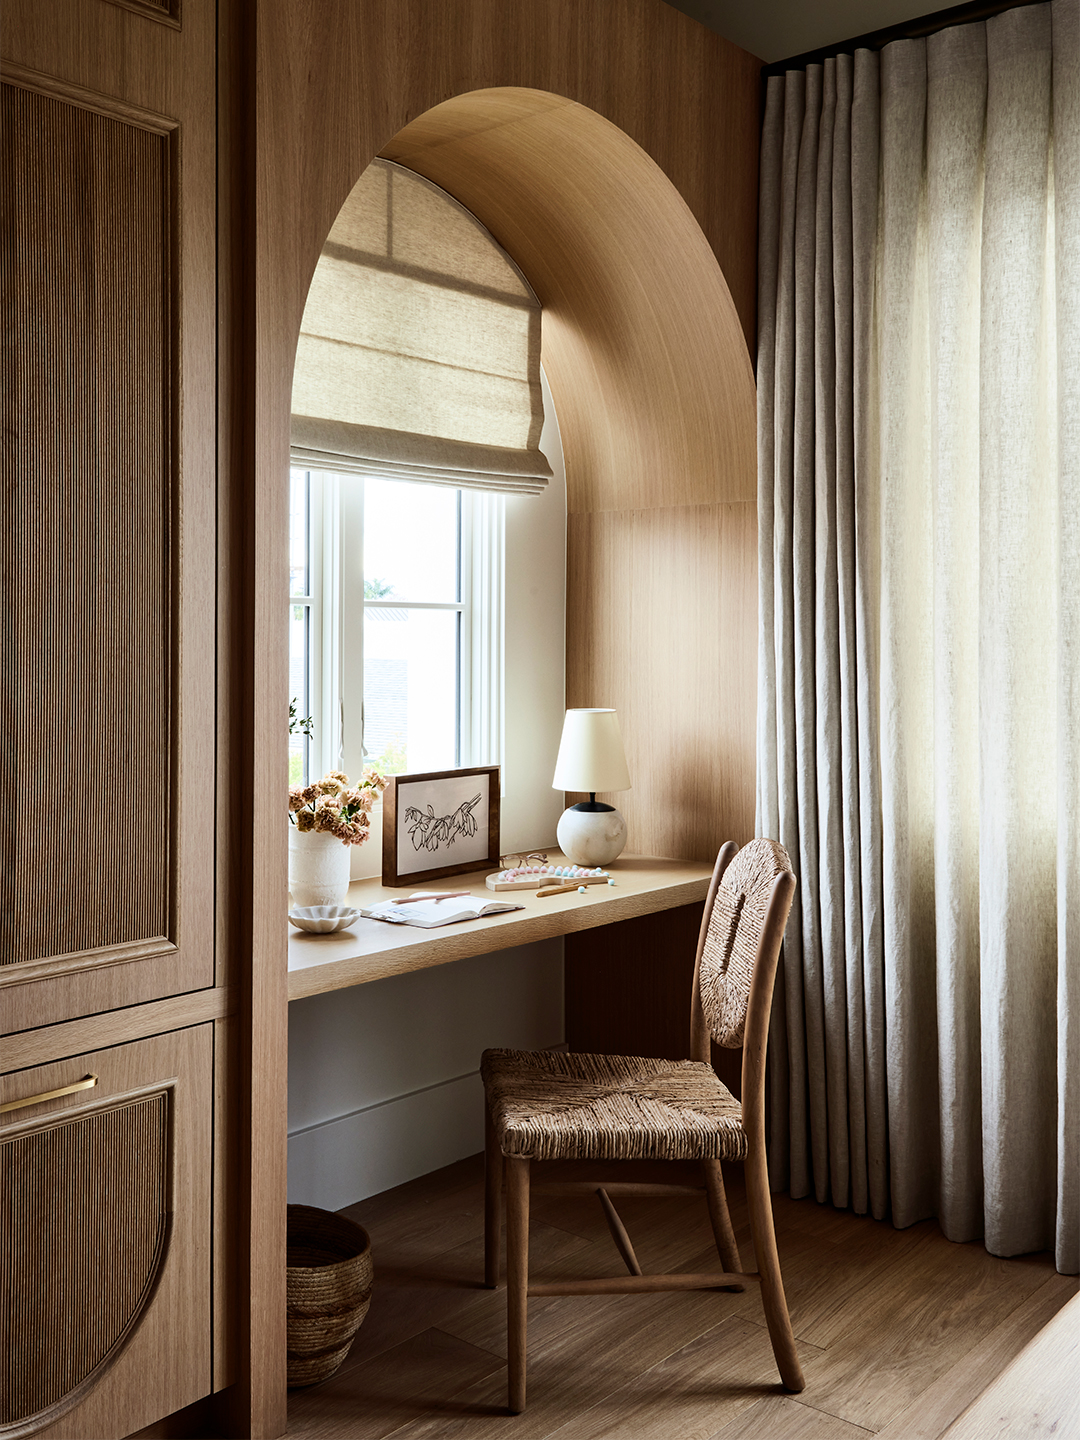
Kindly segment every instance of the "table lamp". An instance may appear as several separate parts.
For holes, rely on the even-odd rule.
[[[626,842],[626,822],[617,809],[595,799],[596,792],[629,789],[630,780],[615,709],[570,709],[566,714],[552,785],[556,790],[589,792],[589,800],[572,806],[565,810],[558,824],[557,837],[562,852],[576,864],[590,867],[607,865],[621,853]]]

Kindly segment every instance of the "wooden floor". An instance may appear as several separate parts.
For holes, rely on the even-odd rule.
[[[998,1260],[977,1244],[952,1245],[931,1221],[903,1230],[804,1200],[774,1197],[778,1240],[791,1312],[807,1383],[800,1397],[786,1395],[779,1385],[755,1287],[744,1294],[709,1292],[661,1295],[545,1298],[530,1301],[528,1410],[518,1417],[505,1411],[505,1292],[482,1289],[482,1160],[477,1156],[344,1210],[371,1234],[376,1275],[372,1306],[344,1367],[328,1382],[290,1394],[288,1435],[295,1440],[421,1440],[535,1440],[554,1435],[563,1440],[854,1440],[873,1434],[889,1440],[936,1440],[1075,1292],[1078,1280],[1057,1275],[1049,1254]],[[532,1213],[533,1274],[584,1276],[618,1273],[620,1264],[597,1201],[534,1196]],[[618,1201],[644,1269],[699,1270],[716,1266],[703,1200],[675,1198]],[[739,1166],[728,1181],[733,1218],[746,1269],[753,1268]]]

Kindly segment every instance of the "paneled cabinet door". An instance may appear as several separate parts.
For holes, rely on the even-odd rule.
[[[29,1435],[71,1440],[124,1436],[206,1395],[211,1389],[210,1265],[212,1025],[206,1024],[5,1075],[0,1082],[0,1227],[7,1252],[0,1308],[0,1440]]]
[[[0,778],[0,1032],[6,1033],[213,984],[215,354],[215,7],[204,0],[5,0],[2,15],[2,287],[4,312],[5,434],[0,481],[1,670],[4,676]]]

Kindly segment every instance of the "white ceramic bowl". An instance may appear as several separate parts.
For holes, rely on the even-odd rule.
[[[360,917],[360,912],[354,908],[338,905],[295,907],[288,915],[289,921],[298,928],[313,933],[331,933],[348,927]]]

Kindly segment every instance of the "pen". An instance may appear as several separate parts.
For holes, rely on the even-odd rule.
[[[398,905],[428,901],[439,903],[446,899],[468,896],[470,892],[465,891],[461,892],[453,892],[443,895],[428,895],[408,897],[400,900],[394,900],[386,903]]]

